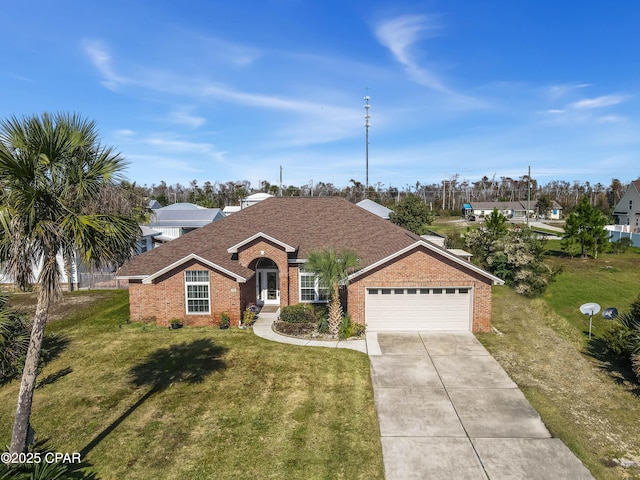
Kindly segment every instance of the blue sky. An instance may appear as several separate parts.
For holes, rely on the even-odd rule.
[[[21,115],[51,111],[75,111],[97,121],[104,143],[115,146],[130,161],[126,177],[141,184],[249,179],[255,188],[262,179],[277,184],[280,165],[287,186],[322,181],[344,186],[352,179],[365,182],[364,94],[370,94],[370,115],[369,184],[400,187],[441,181],[446,174],[476,182],[482,175],[520,177],[531,167],[533,177],[544,183],[554,179],[609,183],[614,177],[627,182],[640,176],[640,61],[640,2],[633,0],[519,0],[434,0],[419,2],[276,0],[248,1],[148,1],[4,0],[0,42],[4,67],[0,71],[0,116]]]

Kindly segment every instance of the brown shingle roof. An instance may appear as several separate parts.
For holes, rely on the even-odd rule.
[[[366,267],[420,240],[420,237],[338,197],[276,197],[267,199],[138,256],[129,261],[119,270],[118,275],[123,277],[150,275],[191,254],[195,254],[247,279],[254,273],[233,259],[227,249],[260,232],[297,249],[296,258],[304,260],[311,251],[321,248],[331,246],[337,249],[349,249],[355,251],[361,259],[361,267]]]

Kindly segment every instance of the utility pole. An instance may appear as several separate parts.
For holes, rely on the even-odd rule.
[[[528,170],[528,176],[527,181],[528,191],[527,202],[526,223],[528,229],[529,227],[529,215],[531,195],[531,169],[529,165]]]
[[[368,87],[367,89],[367,94],[364,98],[365,102],[366,102],[364,106],[365,110],[365,116],[364,114],[365,122],[365,133],[366,137],[365,148],[366,171],[365,192],[365,198],[368,198],[369,178],[369,136],[370,118],[369,109],[370,107],[369,102],[370,98],[368,94]]]
[[[279,184],[279,196],[282,197],[282,166],[280,166]]]
[[[442,205],[442,209],[444,212],[445,208],[446,190],[446,172],[444,173],[443,184]]]

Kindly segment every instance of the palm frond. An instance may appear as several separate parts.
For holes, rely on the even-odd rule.
[[[46,288],[53,298],[57,295],[59,267],[49,259],[59,253],[67,256],[77,249],[90,266],[123,260],[131,254],[138,232],[137,221],[125,212],[110,212],[106,216],[101,210],[99,198],[105,186],[121,178],[121,172],[126,164],[122,156],[109,147],[101,146],[98,139],[96,124],[74,113],[45,113],[40,116],[10,117],[0,122],[0,184],[4,209],[0,210],[0,261],[5,263],[22,286],[32,282],[33,262],[41,258],[45,265],[39,277],[39,282],[52,282]]]

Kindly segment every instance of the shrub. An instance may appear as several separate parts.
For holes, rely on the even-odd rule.
[[[513,287],[517,293],[525,296],[532,297],[541,295],[557,273],[544,262],[544,243],[530,229],[516,228],[505,231],[500,230],[504,227],[498,220],[494,221],[494,230],[498,233],[493,233],[488,229],[484,231],[478,230],[469,232],[466,236],[466,245],[474,255],[474,262],[504,280],[507,285]]]
[[[640,379],[640,294],[633,302],[629,311],[621,314],[613,323],[610,329],[605,334],[603,338],[605,345],[605,349],[608,353],[621,360],[630,363],[636,376]]]
[[[29,326],[22,315],[13,310],[8,308],[8,295],[3,292],[0,295],[0,385],[9,381],[15,378],[22,373],[23,368],[30,337]],[[45,360],[43,355],[40,364]]]
[[[254,309],[251,307],[247,307],[244,312],[242,322],[243,326],[250,326],[254,323],[256,316]]]
[[[453,248],[461,249],[466,249],[465,238],[463,234],[460,230],[453,229],[449,229],[446,233],[445,244],[445,248],[450,249],[455,249]]]
[[[352,323],[352,336],[358,337],[363,335],[364,334],[366,330],[366,326],[364,324],[356,323]]]
[[[637,355],[632,355],[631,359],[632,361],[632,369],[639,380],[640,378],[640,355],[635,354]]]
[[[610,252],[616,254],[625,253],[632,245],[632,239],[628,237],[624,237],[619,239],[619,240],[615,242],[611,242],[609,246],[610,248]]]
[[[283,307],[280,314],[280,320],[286,323],[312,323],[317,324],[318,318],[315,308],[311,304],[301,303],[299,304]]]
[[[350,315],[345,315],[347,316],[343,316],[340,323],[338,332],[339,338],[344,339],[349,337],[350,335],[351,323],[351,319]]]
[[[365,330],[365,326],[361,324],[353,323],[349,314],[342,318],[339,329],[339,338],[344,339],[356,336],[359,336],[363,334]]]
[[[319,333],[325,334],[329,333],[329,325],[328,316],[326,315],[320,315],[317,325],[317,329]]]
[[[230,317],[228,313],[226,312],[222,312],[220,315],[220,327],[228,327],[230,324]]]
[[[640,348],[640,324],[634,320],[633,316],[626,311],[618,317],[613,323],[610,329],[604,334],[603,338],[606,350],[611,354],[618,357],[623,357],[627,360],[636,348]]]

